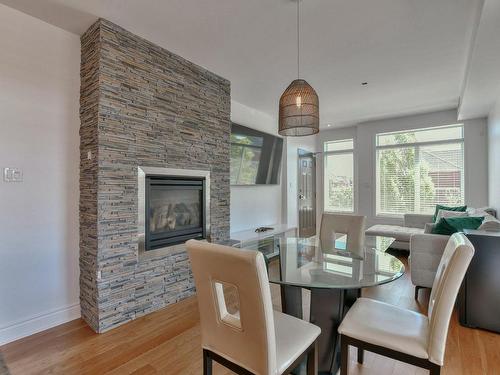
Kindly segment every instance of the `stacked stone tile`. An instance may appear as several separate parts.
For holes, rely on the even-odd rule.
[[[213,240],[225,240],[229,238],[229,205],[230,85],[228,81],[106,20],[99,20],[82,36],[81,100],[80,225],[80,287],[82,316],[95,331],[102,332],[194,294],[194,287],[188,258],[184,246],[176,246],[152,256],[139,256],[137,229],[137,166],[143,166],[211,170],[211,231]]]

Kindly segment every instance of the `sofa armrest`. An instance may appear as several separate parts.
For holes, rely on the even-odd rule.
[[[410,260],[411,280],[414,285],[425,287],[432,287],[436,272],[448,241],[450,237],[445,235],[427,234],[415,234],[411,236],[410,243]]]
[[[422,229],[424,228],[426,223],[431,223],[433,218],[433,215],[420,214],[404,214],[404,226],[407,227],[421,228]]]

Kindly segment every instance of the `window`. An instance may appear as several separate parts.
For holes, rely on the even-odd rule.
[[[345,140],[325,142],[324,147],[324,210],[336,212],[354,212],[354,164],[353,159],[354,143],[353,139],[347,139]]]
[[[376,208],[377,214],[399,215],[406,213],[433,213],[436,204],[451,205],[460,205],[464,203],[464,148],[463,125],[454,125],[442,127],[422,129],[412,131],[377,134],[376,139],[376,163],[377,173]]]

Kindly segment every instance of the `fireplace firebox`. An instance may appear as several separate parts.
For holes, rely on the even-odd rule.
[[[141,251],[155,250],[179,244],[191,239],[204,239],[208,237],[209,205],[209,171],[178,170],[163,168],[149,168],[139,167],[139,246]]]
[[[146,181],[146,231],[146,250],[154,249],[183,242],[189,239],[205,238],[204,225],[203,200],[204,180],[196,178],[186,179],[167,178],[160,176],[147,176]]]

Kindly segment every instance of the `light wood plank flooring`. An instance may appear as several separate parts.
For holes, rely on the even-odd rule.
[[[162,310],[143,317],[104,334],[97,335],[81,320],[75,320],[10,344],[0,347],[0,354],[12,375],[47,374],[111,374],[115,375],[130,374],[202,374],[202,364],[200,342],[200,331],[196,298],[190,298]],[[500,335],[485,331],[465,328],[459,325],[456,314],[452,318],[448,339],[445,364],[442,374],[451,375],[500,374]],[[364,289],[363,295],[419,311],[425,312],[429,295],[427,290],[421,291],[419,303],[413,299],[413,288],[407,272],[401,279],[383,286]],[[357,365],[355,351],[351,350],[350,374],[367,375],[411,375],[426,374],[426,371],[367,352],[364,365]],[[273,302],[276,308],[280,308],[279,287],[272,284]],[[216,364],[214,374],[219,375],[232,373]]]

